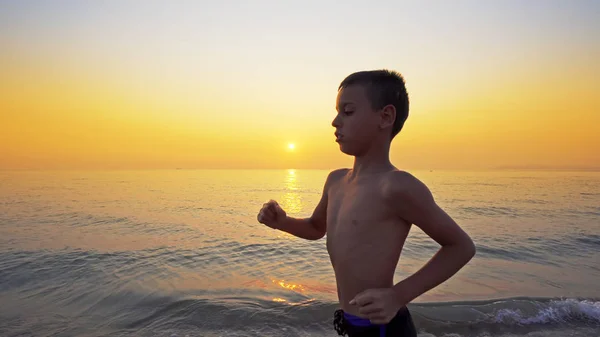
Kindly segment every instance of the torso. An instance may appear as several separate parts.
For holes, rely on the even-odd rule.
[[[351,181],[343,173],[331,185],[328,191],[327,224],[327,248],[334,270],[337,284],[339,301],[343,310],[349,313],[357,315],[356,309],[347,303],[357,294],[369,288],[380,288],[393,286],[393,278],[403,245],[410,229],[410,225],[394,214],[389,198],[385,198],[388,184],[385,174],[356,178]]]

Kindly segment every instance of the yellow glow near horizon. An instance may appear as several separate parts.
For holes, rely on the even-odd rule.
[[[403,130],[392,142],[391,160],[401,168],[429,168],[562,167],[600,168],[600,81],[600,46],[595,33],[600,27],[592,13],[597,13],[600,4],[585,2],[571,4],[567,17],[561,4],[531,3],[515,5],[508,2],[439,5],[434,8],[418,3],[405,7],[391,2],[386,13],[400,13],[384,25],[360,26],[340,36],[338,27],[379,13],[377,8],[361,2],[341,9],[331,4],[258,4],[234,12],[216,2],[208,7],[194,3],[140,6],[121,2],[99,5],[92,2],[69,8],[22,2],[0,3],[0,75],[0,169],[286,168],[310,168],[331,169],[352,164],[352,158],[341,153],[331,127],[338,83],[352,71],[387,67],[401,72],[406,78],[411,103],[410,115]],[[395,34],[410,29],[412,34]],[[211,32],[222,31],[217,39]]]

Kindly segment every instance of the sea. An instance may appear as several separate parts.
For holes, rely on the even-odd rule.
[[[300,239],[259,224],[255,218],[264,201],[275,199],[292,216],[310,216],[319,199],[328,170],[173,170],[55,171],[0,171],[0,336],[164,336],[168,337],[215,336],[337,336],[332,324],[334,311],[338,308],[335,280],[323,239],[314,242]],[[503,170],[499,171],[457,171],[419,170],[410,172],[428,185],[437,201],[474,239],[478,252],[471,262],[452,278],[408,304],[420,337],[483,337],[600,336],[600,172]],[[417,228],[413,227],[395,273],[397,282],[422,267],[440,247]]]

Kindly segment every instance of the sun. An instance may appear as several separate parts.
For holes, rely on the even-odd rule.
[[[289,143],[288,145],[288,149],[290,150],[294,150],[295,148],[295,144],[293,143]]]

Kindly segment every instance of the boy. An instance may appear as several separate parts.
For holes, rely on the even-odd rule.
[[[334,324],[338,334],[351,336],[416,336],[415,327],[406,305],[414,299],[450,278],[462,268],[475,255],[475,247],[470,237],[435,202],[428,188],[414,176],[393,166],[389,159],[390,143],[402,128],[408,116],[409,102],[403,77],[396,72],[385,70],[355,72],[345,78],[339,86],[336,106],[337,114],[332,123],[341,152],[355,157],[353,168],[333,170],[327,177],[321,199],[310,218],[304,219],[291,218],[273,199],[262,206],[257,218],[260,223],[308,240],[318,240],[327,234],[326,243],[336,279],[340,309],[335,312]],[[442,246],[426,265],[410,277],[393,284],[393,276],[406,238],[413,223]]]

